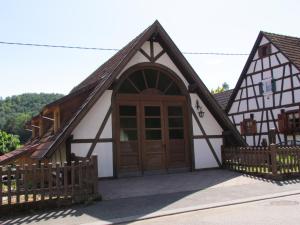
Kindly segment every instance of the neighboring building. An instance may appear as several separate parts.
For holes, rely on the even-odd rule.
[[[0,157],[0,163],[8,163],[22,158],[39,161],[47,161],[58,162],[75,160],[93,155],[98,155],[98,177],[115,177],[165,172],[186,171],[191,170],[217,167],[221,166],[221,148],[222,144],[233,145],[245,145],[244,141],[222,109],[157,20],[153,25],[148,28],[101,66],[93,73],[72,90],[70,94],[44,107],[40,115],[34,118],[27,126],[33,130],[33,138],[23,148],[11,153],[12,157],[8,155]]]
[[[276,139],[277,144],[294,144],[300,141],[300,121],[299,117],[300,95],[300,77],[299,73],[300,63],[300,38],[286,36],[264,32],[260,32],[243,70],[226,108],[229,117],[246,141],[248,145],[253,146],[261,145],[263,139],[268,140],[268,131],[273,128],[277,130]]]
[[[222,109],[225,110],[228,103],[230,99],[231,95],[233,91],[233,89],[229,90],[227,90],[219,93],[213,94],[214,97],[217,101]]]

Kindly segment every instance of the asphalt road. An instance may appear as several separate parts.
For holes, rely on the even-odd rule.
[[[294,195],[292,196],[277,198],[231,206],[227,206],[213,209],[209,209],[163,217],[151,219],[130,223],[134,225],[146,225],[151,224],[160,225],[164,224],[181,225],[221,225],[296,225],[300,225],[300,195]]]

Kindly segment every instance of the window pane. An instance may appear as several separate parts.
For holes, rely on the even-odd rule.
[[[144,90],[146,87],[142,71],[139,71],[135,72],[131,75],[130,76],[131,81],[137,86],[140,91]]]
[[[145,116],[160,116],[160,107],[158,106],[145,106]]]
[[[169,138],[172,139],[182,139],[184,138],[184,134],[183,129],[176,129],[172,130],[169,130]]]
[[[168,95],[180,95],[181,93],[180,89],[179,89],[175,83],[173,83],[170,88],[169,88],[165,94]]]
[[[170,79],[167,75],[161,73],[159,78],[158,89],[163,92],[165,91],[165,90],[169,85],[172,81]]]
[[[155,88],[157,76],[158,71],[150,69],[146,69],[145,72],[146,77],[147,79],[147,83],[149,88]]]
[[[168,116],[182,116],[182,107],[180,106],[169,106],[168,109]]]
[[[161,140],[161,130],[146,130],[146,139],[149,140]]]
[[[125,80],[121,86],[119,90],[119,93],[138,93],[137,91],[128,80]]]
[[[183,118],[169,118],[168,120],[169,126],[170,128],[177,127],[183,127]]]
[[[120,118],[120,127],[123,128],[135,128],[137,127],[136,118]]]
[[[161,119],[159,118],[145,118],[145,127],[148,128],[160,128],[161,126]]]
[[[137,130],[129,130],[121,129],[120,132],[120,141],[126,141],[137,140]]]
[[[120,106],[119,108],[119,112],[120,116],[136,116],[136,106]]]

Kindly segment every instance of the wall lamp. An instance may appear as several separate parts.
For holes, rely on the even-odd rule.
[[[202,108],[199,103],[199,101],[197,98],[195,107],[198,113],[200,118],[203,118],[204,116],[204,110],[203,112]]]

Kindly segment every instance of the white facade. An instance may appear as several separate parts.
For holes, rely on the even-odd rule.
[[[222,129],[221,127],[197,94],[190,94],[191,106],[193,111],[197,98],[205,114],[204,118],[200,118],[197,113],[191,116],[192,120],[193,140],[193,152],[195,164],[193,168],[198,169],[217,167],[221,161]],[[91,140],[95,138],[104,119],[112,104],[112,90],[106,90],[102,96],[98,100],[72,132],[73,138],[75,140]],[[114,161],[112,123],[112,116],[110,115],[101,134],[100,139],[96,146],[92,154],[98,156],[98,165],[99,169],[98,174],[99,177],[110,177],[114,176]],[[186,88],[188,88],[189,83],[168,55],[169,54],[165,53],[154,62],[166,67],[173,71],[180,79]],[[117,77],[119,80],[123,73],[131,67],[140,63],[150,62],[142,53],[138,51],[127,64]],[[78,156],[85,157],[91,147],[92,143],[71,143],[71,152]],[[162,51],[162,47],[158,42],[154,42],[154,57]],[[150,54],[150,42],[146,41],[141,48],[148,54]],[[105,139],[105,142],[100,142],[101,139]],[[193,118],[195,115],[199,118]],[[200,127],[197,121],[200,121]]]
[[[228,112],[229,117],[239,131],[241,131],[240,124],[244,119],[250,118],[250,114],[254,114],[254,119],[257,123],[257,133],[254,135],[246,135],[244,137],[248,144],[256,146],[261,145],[261,141],[264,139],[268,140],[268,131],[272,128],[278,129],[278,115],[281,109],[285,109],[287,111],[295,109],[299,109],[300,97],[300,79],[299,72],[296,68],[273,43],[270,42],[267,37],[262,37],[259,46],[269,44],[271,47],[270,53],[266,57],[260,58],[257,47],[254,57],[252,58],[248,68],[246,68],[246,74],[243,74],[243,80],[232,104]],[[266,84],[270,81],[275,82],[275,90],[268,92],[264,89],[264,94],[260,93],[259,83]],[[277,132],[276,137],[277,143],[282,143],[292,137],[287,137],[283,134]],[[298,141],[298,136],[294,138]]]

